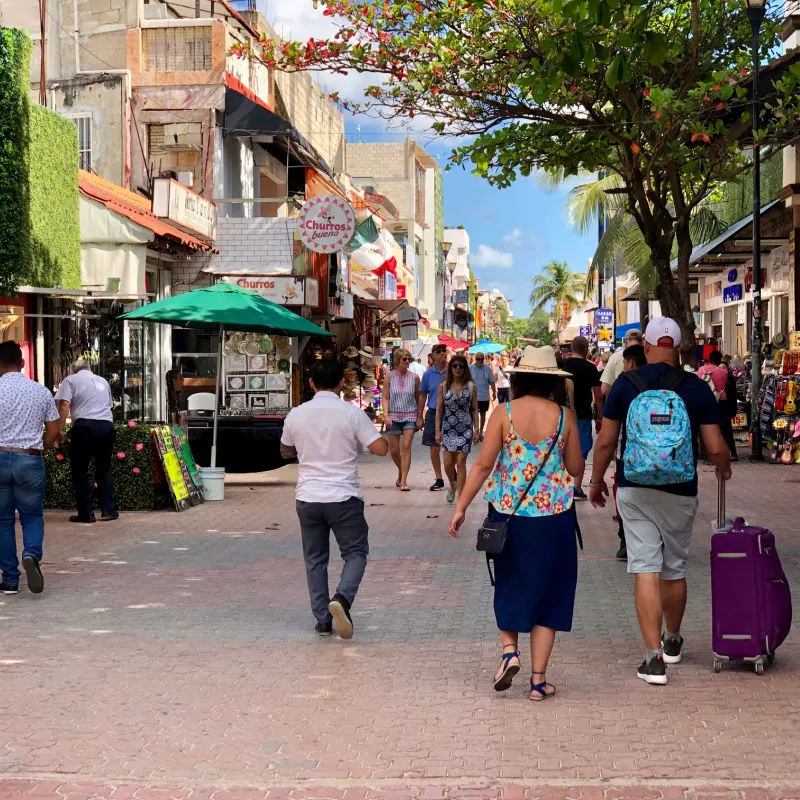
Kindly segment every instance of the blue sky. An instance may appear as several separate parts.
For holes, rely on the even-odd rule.
[[[499,190],[467,171],[456,169],[444,173],[445,191],[445,225],[464,225],[470,237],[472,267],[483,289],[499,288],[511,302],[515,315],[526,316],[529,311],[528,297],[533,276],[550,260],[566,260],[574,271],[583,273],[596,246],[596,233],[582,235],[570,226],[566,209],[567,188],[551,189],[536,178],[520,177],[511,188]],[[269,21],[283,38],[329,38],[335,30],[330,19],[322,16],[322,9],[313,10],[312,0],[270,0],[260,4]],[[346,124],[348,139],[373,142],[402,140],[406,135],[412,136],[445,167],[450,153],[447,143],[421,131],[418,124],[412,132],[397,129],[387,130],[384,124],[369,118],[351,119]],[[337,76],[319,77],[328,91],[339,90],[343,96],[357,99],[364,87],[375,81],[371,77],[352,75],[347,78]]]

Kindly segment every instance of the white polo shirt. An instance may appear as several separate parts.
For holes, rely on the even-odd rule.
[[[359,447],[366,448],[381,437],[363,410],[344,401],[334,392],[320,391],[310,401],[292,410],[285,420],[281,443],[297,450],[299,465],[296,499],[303,502],[330,503],[344,502],[352,497],[362,498],[358,475],[358,463]]]
[[[81,419],[113,422],[113,416],[112,412],[113,402],[110,386],[106,380],[87,369],[83,369],[64,378],[55,396],[56,401],[64,400],[70,403],[70,416],[73,423]]]

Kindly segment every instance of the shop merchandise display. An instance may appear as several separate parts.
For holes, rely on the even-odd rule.
[[[800,464],[800,351],[784,350],[775,350],[771,358],[764,363],[769,372],[764,378],[759,396],[758,405],[760,410],[759,421],[763,438],[770,451],[768,459],[770,463],[787,465]]]
[[[249,414],[260,415],[286,415],[291,405],[291,342],[288,337],[273,337],[256,334],[230,333],[226,338],[223,347],[223,366],[225,397],[223,414],[234,416]]]

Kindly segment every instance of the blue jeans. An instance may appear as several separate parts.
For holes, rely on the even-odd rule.
[[[331,617],[328,606],[330,600],[328,580],[328,567],[330,552],[330,534],[332,530],[339,547],[344,564],[337,590],[351,605],[354,601],[366,568],[368,552],[368,526],[364,514],[364,502],[360,498],[352,497],[340,503],[295,502],[301,529],[303,550],[312,611],[318,623],[331,623]]]
[[[23,557],[29,555],[41,561],[44,530],[43,509],[46,478],[44,461],[41,457],[22,453],[0,452],[0,568],[4,582],[10,585],[18,585],[20,575],[15,533],[15,511],[19,512],[23,536]]]
[[[593,423],[591,419],[587,420],[577,420],[577,421],[581,451],[584,459],[587,457],[593,446],[593,438],[592,427]]]

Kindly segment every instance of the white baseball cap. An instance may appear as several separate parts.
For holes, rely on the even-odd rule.
[[[659,347],[679,347],[681,343],[681,333],[680,328],[676,321],[668,317],[654,317],[648,324],[645,333],[645,341],[652,346]],[[663,339],[672,339],[672,345],[660,344]]]

